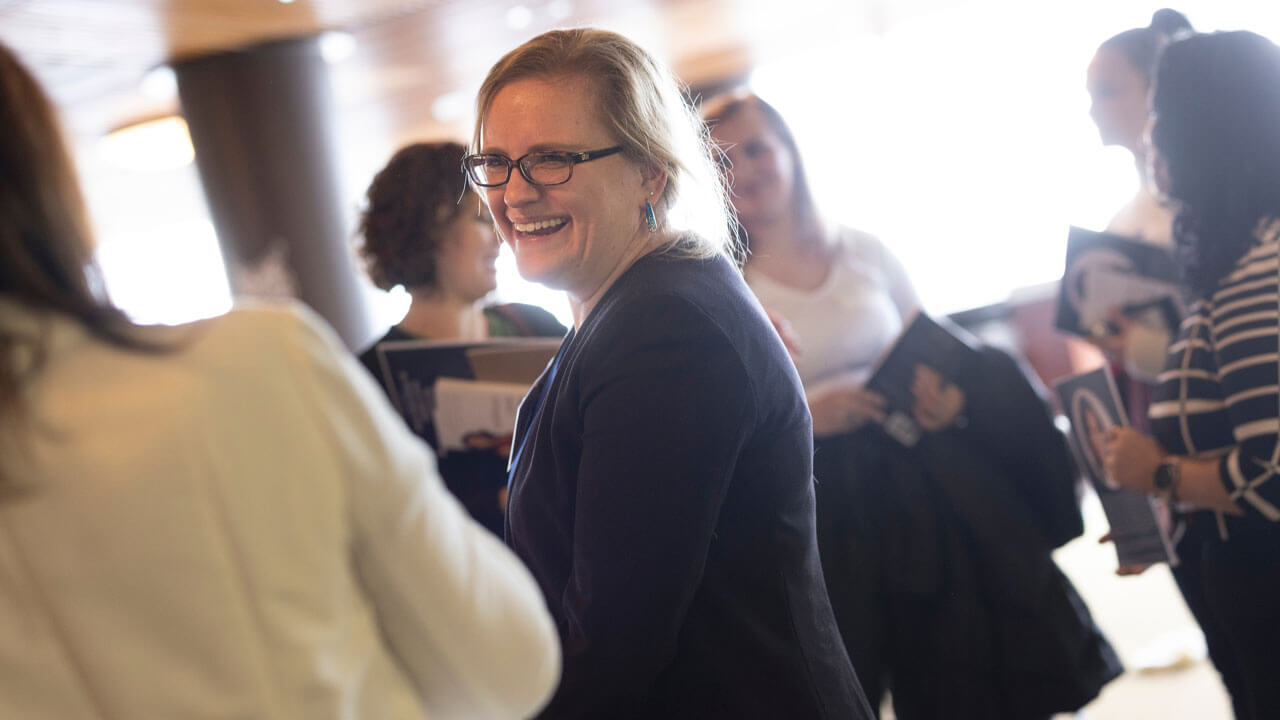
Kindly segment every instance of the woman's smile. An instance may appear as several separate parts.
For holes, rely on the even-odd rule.
[[[525,222],[511,221],[512,226],[519,240],[522,236],[537,237],[545,237],[557,232],[568,224],[569,218],[561,217]]]

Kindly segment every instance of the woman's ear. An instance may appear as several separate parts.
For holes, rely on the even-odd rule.
[[[649,166],[642,171],[642,183],[647,197],[651,198],[655,203],[658,198],[661,198],[669,177],[669,172],[666,168],[662,168],[655,166]]]

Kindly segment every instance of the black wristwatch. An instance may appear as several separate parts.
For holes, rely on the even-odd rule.
[[[1154,494],[1167,498],[1171,501],[1175,499],[1178,483],[1180,479],[1180,465],[1175,458],[1166,458],[1160,462],[1155,471],[1153,481]]]

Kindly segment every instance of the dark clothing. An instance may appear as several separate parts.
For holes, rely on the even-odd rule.
[[[1273,720],[1280,717],[1280,655],[1277,651],[1280,634],[1277,630],[1278,613],[1276,603],[1280,595],[1280,554],[1273,549],[1261,550],[1211,538],[1202,545],[1203,586],[1210,616],[1216,620],[1218,641],[1225,645],[1227,663],[1221,669],[1225,678],[1230,672],[1232,679],[1228,684],[1237,720]]]
[[[1205,634],[1211,658],[1222,675],[1239,720],[1280,718],[1280,652],[1280,527],[1280,369],[1280,325],[1276,308],[1280,298],[1280,220],[1260,223],[1255,241],[1209,296],[1193,303],[1173,344],[1150,410],[1154,437],[1167,452],[1182,456],[1218,459],[1219,477],[1227,492],[1244,514],[1237,516],[1198,510],[1188,516],[1189,531],[1178,548],[1186,566],[1174,571],[1181,591]]]
[[[438,468],[447,488],[458,498],[472,517],[499,537],[503,534],[503,511],[499,495],[507,486],[507,459],[493,452],[473,450],[464,452],[452,451],[437,459]],[[487,322],[489,337],[563,337],[567,330],[551,314],[541,308],[526,304],[512,303],[485,307],[483,311]],[[360,361],[374,376],[382,387],[389,392],[385,376],[378,360],[376,349],[379,344],[390,341],[431,339],[409,333],[393,325],[386,334],[359,355]]]
[[[559,358],[526,398],[517,427],[516,447],[526,441],[512,470],[506,539],[540,584],[560,631],[565,661],[560,688],[541,718],[855,719],[872,717],[842,646],[822,580],[815,538],[810,421],[799,380],[782,344],[736,270],[723,258],[699,261],[654,254],[640,260],[614,283],[576,332],[571,332]]]
[[[1242,704],[1245,697],[1242,674],[1227,639],[1226,630],[1209,607],[1208,592],[1205,582],[1205,570],[1206,556],[1211,549],[1205,545],[1218,533],[1213,513],[1198,511],[1179,516],[1184,530],[1177,546],[1179,562],[1171,571],[1184,601],[1205,636],[1208,655],[1232,700],[1235,717],[1240,720],[1251,717]]]
[[[1080,709],[1121,671],[1119,661],[1072,586],[1052,561],[1051,550],[1084,531],[1075,494],[1075,477],[1065,440],[1054,426],[1042,400],[1012,357],[985,348],[972,366],[953,379],[965,392],[968,425],[925,434],[915,448],[904,448],[876,426],[820,441],[815,451],[820,548],[832,604],[852,660],[873,704],[891,687],[899,720],[939,719],[1023,720]]]
[[[563,337],[567,330],[554,316],[540,307],[519,303],[486,306],[483,310],[490,337]],[[396,326],[392,326],[384,335],[359,354],[360,361],[385,390],[387,383],[377,359],[376,346],[384,342],[407,340],[427,340],[434,339],[412,334]]]
[[[1280,552],[1280,467],[1276,467],[1280,449],[1280,314],[1276,311],[1280,298],[1280,220],[1269,224],[1212,295],[1192,304],[1169,353],[1150,412],[1153,435],[1166,451],[1178,455],[1218,459],[1220,481],[1244,514],[1237,516],[1218,515],[1221,539]]]

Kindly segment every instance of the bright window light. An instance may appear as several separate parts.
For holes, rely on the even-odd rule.
[[[384,292],[370,284],[366,289],[368,299],[374,313],[374,320],[377,325],[384,327],[399,323],[407,314],[412,300],[411,296],[403,286],[397,284],[389,291]]]
[[[497,289],[493,296],[493,300],[500,303],[517,302],[540,306],[550,312],[566,327],[572,326],[573,320],[566,294],[526,280],[519,273],[514,254],[505,243],[501,248],[497,263]]]
[[[850,33],[838,47],[810,47],[774,57],[753,75],[753,86],[787,117],[798,137],[820,206],[835,220],[878,234],[903,261],[929,311],[941,314],[1004,300],[1020,289],[1051,283],[1060,277],[1068,225],[1101,228],[1136,190],[1137,174],[1126,151],[1102,148],[1088,115],[1084,72],[1099,42],[1116,32],[1148,23],[1154,6],[1134,0],[1079,0],[1067,11],[1043,13],[1037,4],[1005,0],[976,0],[918,8],[911,19],[891,21],[880,35]],[[86,189],[102,239],[99,258],[110,295],[134,318],[146,322],[180,322],[223,312],[231,303],[221,258],[190,161],[190,144],[183,127],[176,155],[157,134],[131,145],[104,143],[87,163]],[[1199,30],[1248,28],[1273,38],[1280,37],[1280,4],[1221,0],[1189,0],[1177,6]],[[541,304],[568,325],[571,320],[564,294],[523,280],[506,248],[498,262],[499,286],[495,301]],[[831,11],[833,27],[866,28],[858,3]],[[184,163],[181,183],[165,172],[136,173],[138,159],[168,157],[158,168]],[[356,205],[377,165],[367,174],[346,174],[348,203]],[[407,297],[392,294],[377,312],[389,324],[403,315]],[[513,6],[509,21],[528,24],[533,19],[527,6]],[[432,110],[451,116],[464,104],[452,97]],[[639,38],[637,27],[623,30]]]
[[[194,158],[194,151],[186,122],[182,117],[170,115],[129,125],[111,132],[100,140],[100,149],[106,161],[118,168],[134,172],[163,172],[190,164]]]
[[[904,263],[927,309],[940,314],[1002,301],[1020,289],[1052,282],[1060,278],[1069,224],[1101,229],[1137,190],[1137,171],[1127,150],[1102,147],[1089,116],[1089,99],[1084,89],[1085,70],[1099,43],[1117,32],[1148,23],[1152,7],[1131,1],[1085,0],[1066,12],[1045,13],[1036,3],[976,2],[897,23],[880,37],[856,36],[846,46],[816,48],[761,67],[752,77],[752,87],[781,112],[795,131],[819,206],[832,219],[877,234]],[[1248,14],[1227,3],[1192,2],[1178,6],[1198,29],[1245,28],[1266,34],[1276,26],[1278,12],[1250,3]]]
[[[198,219],[117,237],[105,237],[98,247],[97,258],[111,300],[136,322],[144,324],[178,324],[221,314],[230,309],[232,301],[214,228],[207,219]]]

